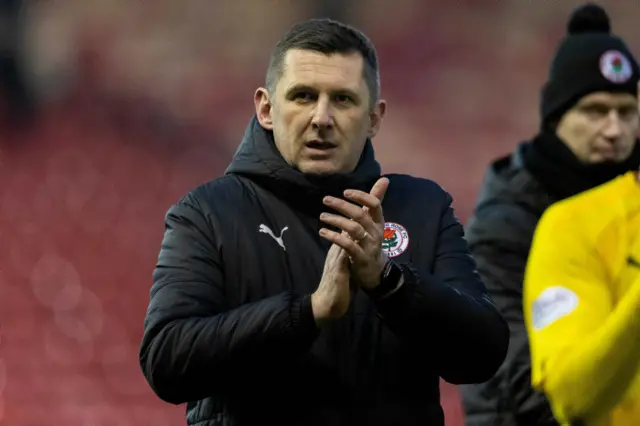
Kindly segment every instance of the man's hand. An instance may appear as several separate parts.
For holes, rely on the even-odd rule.
[[[321,221],[342,230],[342,234],[322,227],[319,235],[343,249],[351,260],[351,271],[356,282],[365,289],[374,289],[380,282],[380,275],[389,258],[382,250],[382,244],[385,221],[382,210],[382,201],[389,185],[389,179],[381,178],[376,183],[370,193],[354,190],[345,190],[344,197],[360,205],[358,205],[333,197],[325,197],[324,203],[345,216],[329,213],[323,213],[320,217]]]
[[[311,295],[311,300],[314,317],[318,326],[320,326],[328,320],[342,317],[347,311],[349,307],[351,298],[350,281],[349,261],[348,256],[344,250],[337,245],[333,244],[328,251],[324,266],[323,274],[318,289]]]

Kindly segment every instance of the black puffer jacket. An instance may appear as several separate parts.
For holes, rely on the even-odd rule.
[[[524,143],[511,155],[497,160],[489,168],[480,194],[476,209],[467,226],[466,235],[472,252],[476,260],[479,272],[496,305],[509,324],[511,333],[509,350],[505,361],[495,376],[485,384],[460,387],[468,426],[540,426],[557,425],[544,395],[531,389],[529,345],[522,312],[522,286],[525,267],[534,231],[541,215],[552,201],[530,172],[524,167],[524,153],[531,145]]]
[[[453,214],[450,196],[434,182],[403,175],[389,176],[390,186],[383,203],[388,234],[386,246],[402,269],[405,281],[398,291],[379,301],[358,291],[346,316],[319,330],[315,324],[309,297],[319,284],[329,244],[318,236],[324,195],[341,196],[344,189],[357,188],[368,191],[381,174],[369,141],[354,174],[313,179],[289,167],[276,150],[271,133],[264,130],[254,118],[226,176],[195,189],[167,212],[166,229],[156,268],[139,360],[146,379],[159,397],[173,404],[187,403],[187,424],[201,426],[306,425],[443,426],[444,420],[439,398],[439,376],[454,384],[483,382],[492,376],[503,361],[508,345],[508,327],[487,295],[465,241],[462,226]]]

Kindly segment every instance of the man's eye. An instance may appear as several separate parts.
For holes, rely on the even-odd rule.
[[[638,109],[634,107],[624,107],[626,108],[621,108],[618,112],[621,118],[626,120],[633,119],[638,115]]]
[[[591,106],[584,107],[583,110],[586,114],[590,116],[595,118],[596,117],[606,116],[609,112],[609,108],[599,105],[589,105]]]
[[[308,101],[313,100],[313,96],[311,93],[307,92],[299,92],[295,94],[294,99],[297,100],[304,101]]]
[[[345,95],[337,95],[335,98],[336,102],[341,103],[347,103],[351,102],[351,98],[349,96]]]

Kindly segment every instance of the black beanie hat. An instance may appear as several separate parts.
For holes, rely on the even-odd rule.
[[[628,93],[637,96],[640,73],[637,62],[622,39],[610,33],[610,20],[604,9],[598,5],[590,3],[576,9],[569,20],[567,28],[568,34],[559,46],[550,68],[548,80],[542,91],[541,114],[543,128],[556,122],[584,96],[597,91]]]

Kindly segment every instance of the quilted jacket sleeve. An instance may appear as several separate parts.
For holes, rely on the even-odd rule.
[[[287,359],[306,352],[318,334],[308,296],[284,293],[246,305],[229,309],[225,301],[224,264],[221,257],[214,224],[201,208],[197,199],[190,195],[169,210],[166,216],[165,231],[156,267],[153,274],[153,282],[140,351],[140,363],[145,377],[158,396],[168,402],[177,404],[201,399],[211,395],[213,390],[233,379],[241,368],[267,368],[274,359]]]

